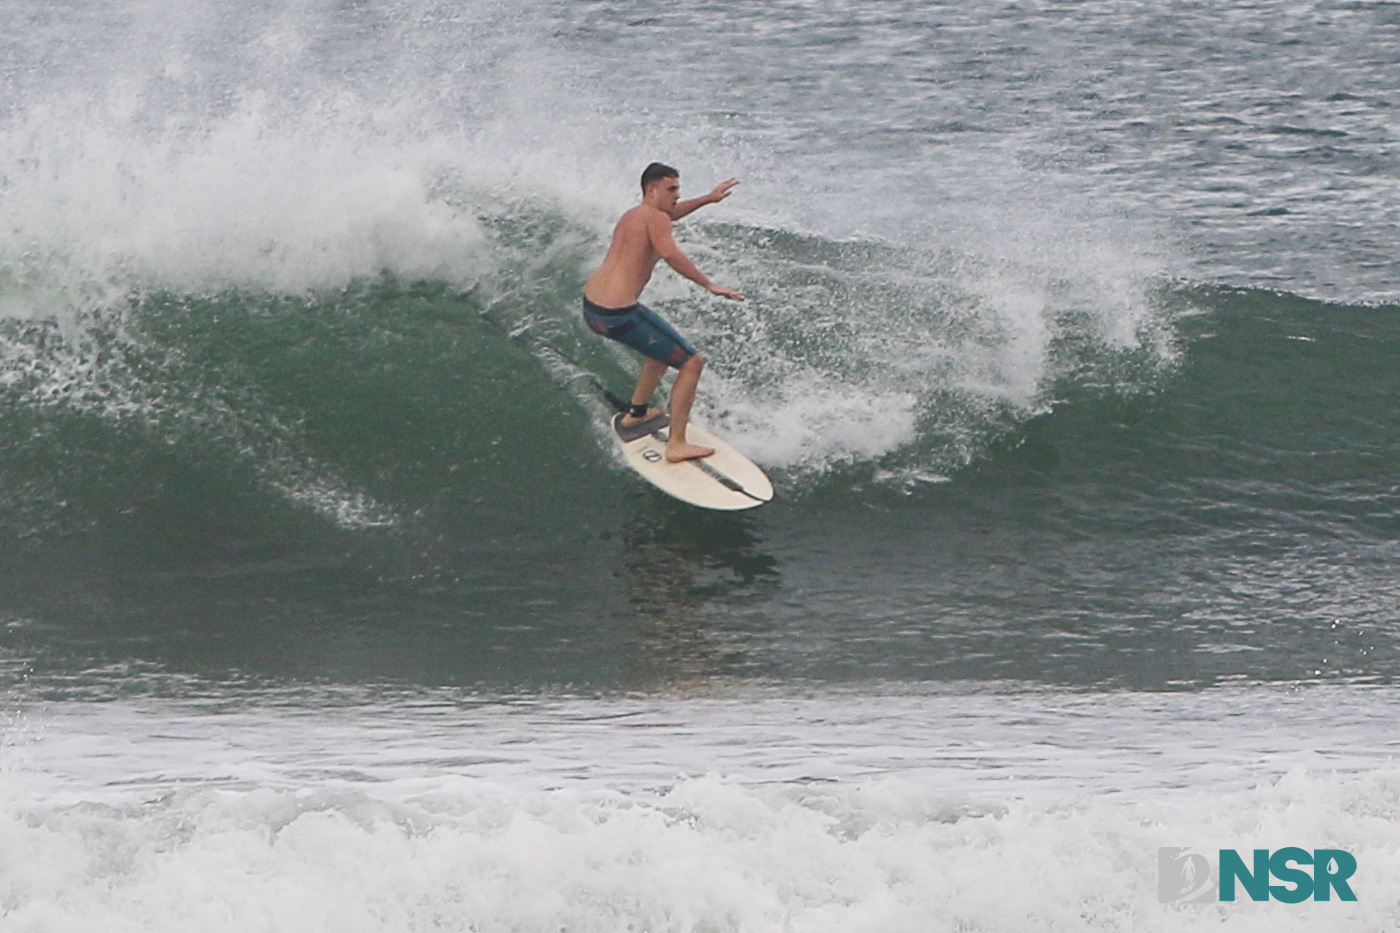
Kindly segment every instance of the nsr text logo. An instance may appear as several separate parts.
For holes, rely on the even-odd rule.
[[[1310,898],[1316,901],[1331,901],[1334,889],[1339,901],[1357,900],[1347,881],[1357,870],[1357,860],[1348,852],[1338,849],[1319,849],[1311,851],[1296,847],[1282,848],[1271,853],[1268,849],[1253,849],[1252,865],[1247,865],[1235,849],[1219,849],[1218,896],[1216,878],[1205,855],[1190,852],[1187,848],[1165,847],[1159,849],[1159,900],[1163,903],[1197,903],[1236,900],[1237,884],[1255,901],[1277,900],[1286,903],[1300,903]],[[1282,884],[1270,884],[1271,876]],[[1312,873],[1299,866],[1312,866]]]

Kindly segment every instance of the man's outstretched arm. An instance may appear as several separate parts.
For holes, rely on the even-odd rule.
[[[649,224],[649,233],[653,246],[665,262],[678,273],[694,282],[713,294],[734,300],[744,300],[744,295],[737,290],[716,284],[700,271],[688,257],[680,250],[673,237],[670,227],[670,222],[664,214],[657,214]]]
[[[688,200],[678,202],[668,214],[673,221],[679,220],[703,206],[724,200],[738,183],[737,179],[730,179],[723,182],[706,195]]]

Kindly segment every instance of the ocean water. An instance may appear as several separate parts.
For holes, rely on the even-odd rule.
[[[1400,343],[1400,7],[1386,2],[653,2],[6,0],[0,17],[0,931],[672,931],[1391,930],[1400,928],[1400,487],[1395,479]],[[709,357],[696,413],[769,469],[778,499],[748,514],[698,513],[644,486],[614,458],[596,383],[625,391],[637,361],[582,326],[577,299],[649,160],[677,165],[686,196],[737,176],[734,196],[678,224],[678,239],[704,270],[750,297],[724,304],[662,269],[646,293]],[[1161,903],[1158,851],[1289,847],[1351,852],[1356,901]]]

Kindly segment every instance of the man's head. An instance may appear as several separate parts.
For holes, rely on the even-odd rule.
[[[679,174],[674,168],[658,163],[651,163],[643,173],[642,180],[643,202],[668,214],[674,209],[679,200],[680,189]]]
[[[679,179],[679,172],[674,168],[658,162],[653,162],[644,169],[641,178],[641,187],[644,197],[650,187],[668,179]]]

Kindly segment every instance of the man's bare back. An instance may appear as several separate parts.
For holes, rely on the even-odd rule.
[[[667,368],[675,365],[679,371],[671,394],[670,436],[665,457],[672,462],[712,455],[713,450],[686,442],[689,413],[704,361],[673,329],[638,301],[658,261],[663,259],[676,271],[712,293],[737,301],[745,298],[739,291],[712,283],[676,245],[671,224],[702,206],[724,200],[738,182],[730,178],[703,197],[679,201],[679,174],[673,169],[654,162],[643,175],[643,202],[625,213],[616,225],[608,252],[599,268],[589,277],[584,290],[585,316],[594,330],[633,346],[646,356],[624,423],[628,426],[662,413],[648,405]],[[610,312],[645,315],[645,327],[627,323],[630,336],[622,337],[623,328],[610,326]],[[646,343],[637,339],[643,330],[657,338]],[[666,352],[658,352],[653,345],[663,346]]]

